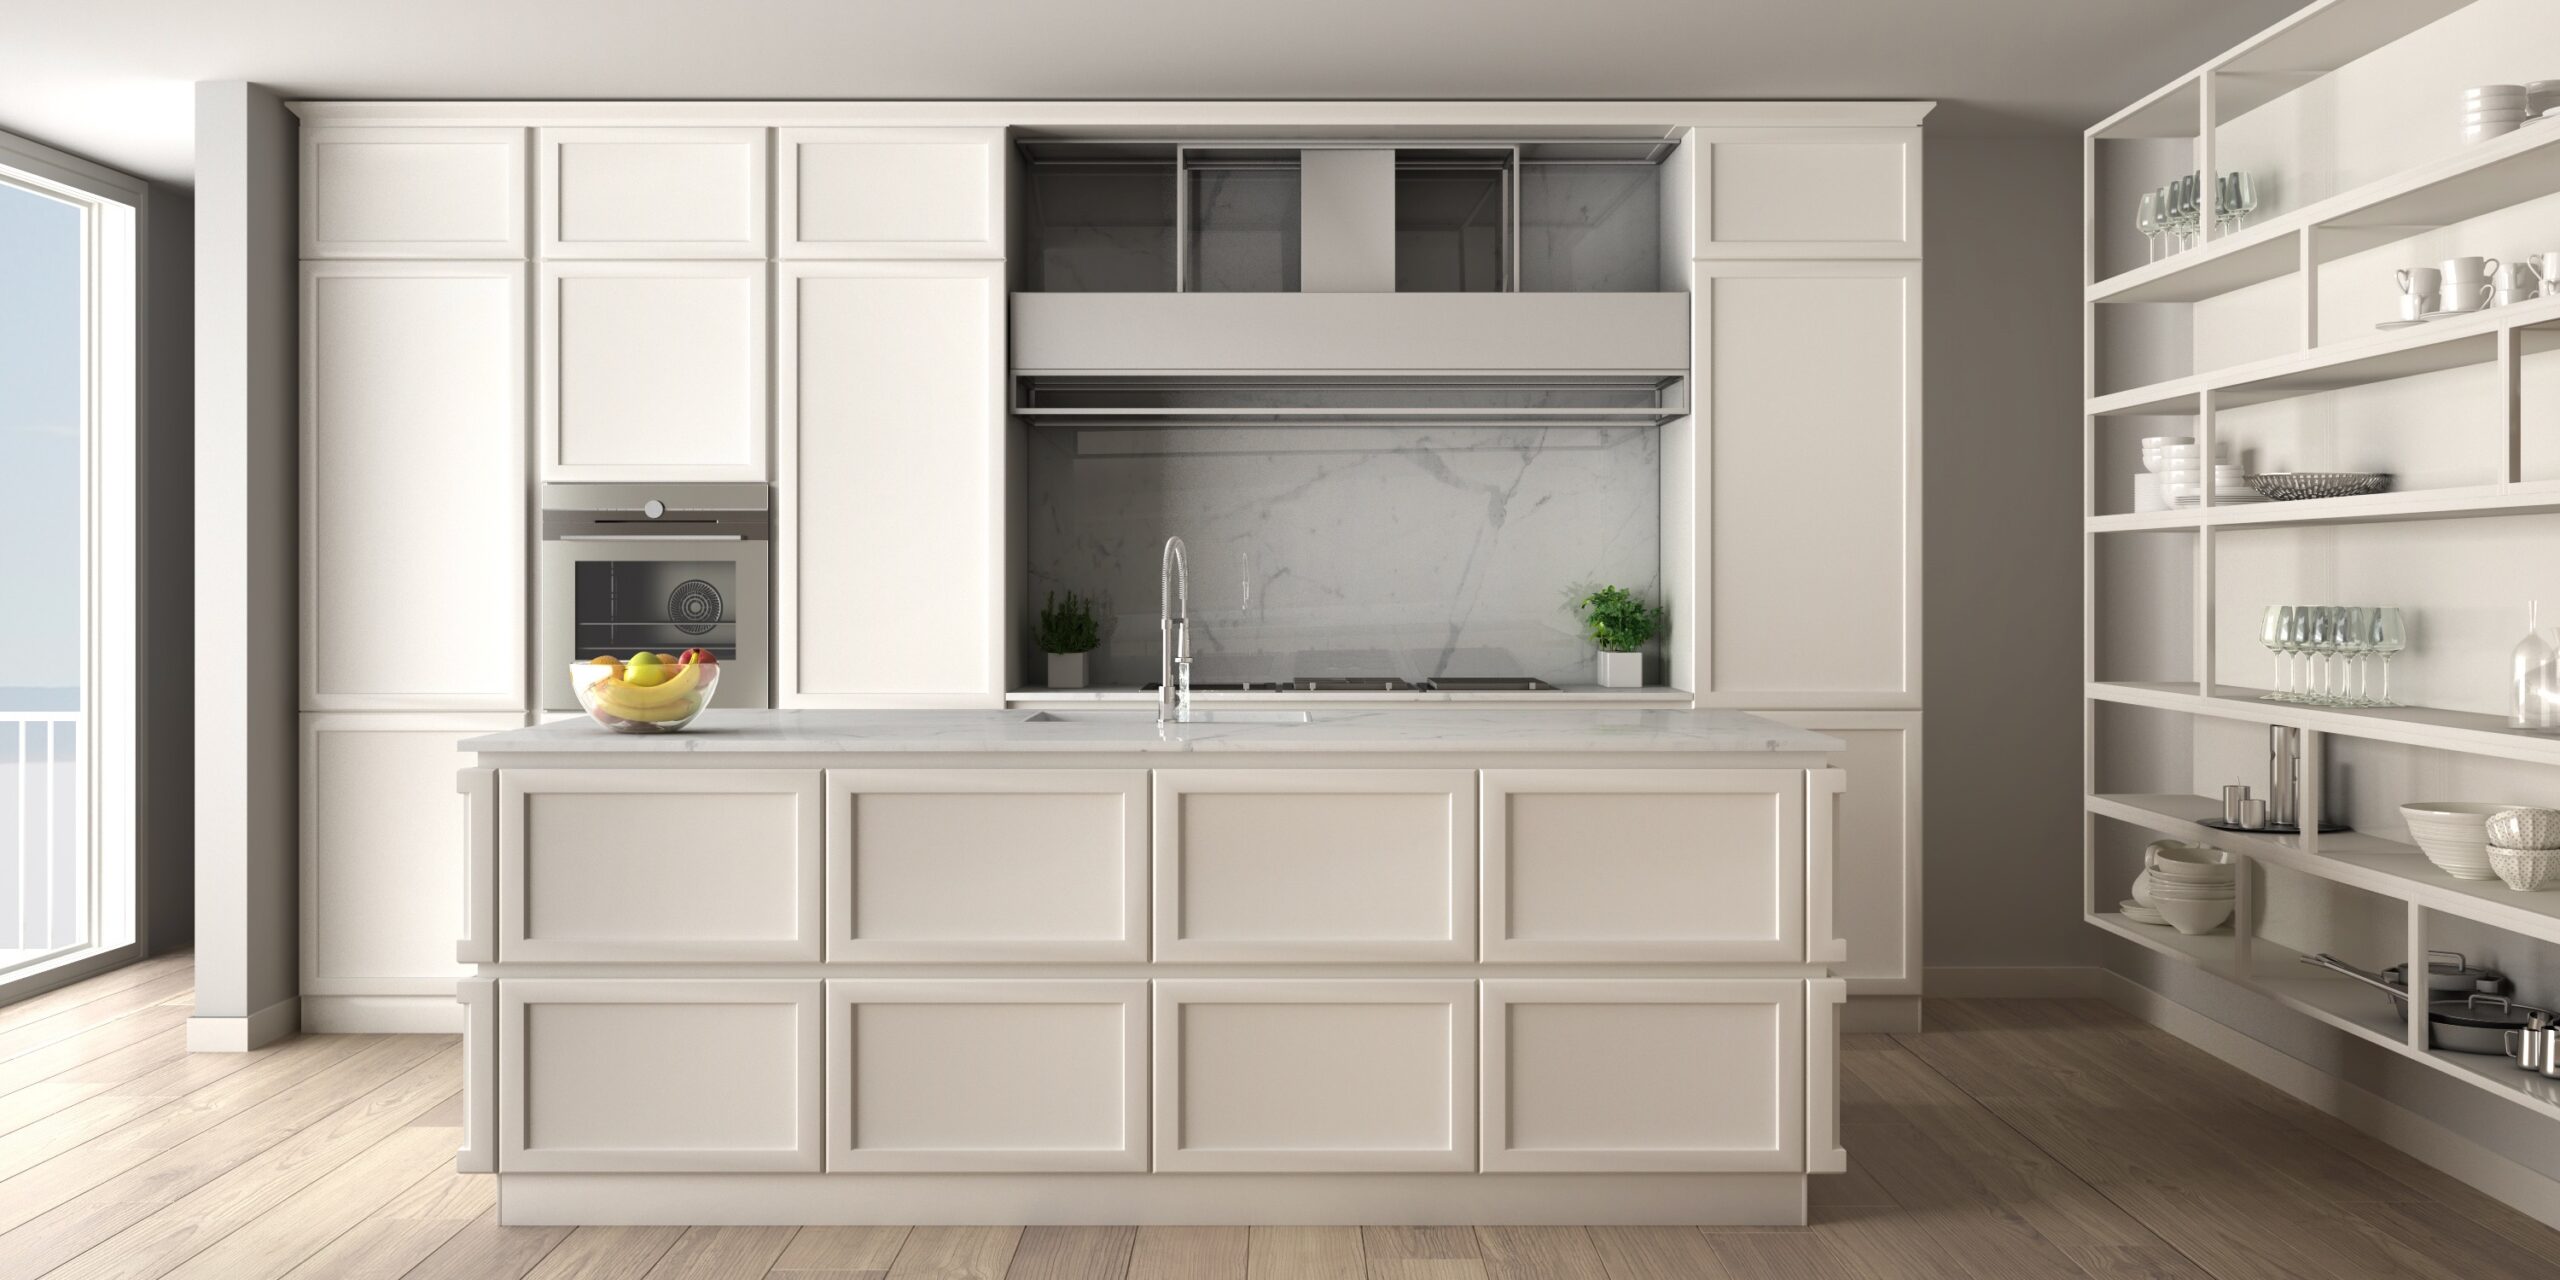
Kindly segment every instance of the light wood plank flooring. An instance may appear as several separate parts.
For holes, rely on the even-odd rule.
[[[499,1228],[490,1178],[454,1174],[461,1073],[452,1036],[304,1036],[245,1056],[185,1053],[192,966],[180,956],[152,960],[0,1009],[0,1276],[471,1280],[1434,1280],[1689,1280],[1701,1277],[2052,1277],[2056,1280],[2409,1277],[2479,1280],[2560,1275],[2560,1234],[2100,1003],[2083,1001],[1932,1001],[1923,1034],[1851,1037],[1843,1080],[1852,1173],[1816,1180],[1814,1225],[1803,1229],[1571,1228]]]

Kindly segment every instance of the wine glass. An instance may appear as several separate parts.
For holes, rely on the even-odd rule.
[[[2296,657],[2297,668],[2295,681],[2286,701],[2299,703],[2309,701],[2310,677],[2312,673],[2310,661],[2313,606],[2297,604],[2291,607],[2292,618],[2288,638],[2291,651]]]
[[[2380,656],[2383,680],[2381,697],[2367,704],[2380,707],[2399,706],[2390,695],[2390,665],[2392,658],[2407,648],[2406,624],[2402,610],[2396,607],[2379,607],[2374,609],[2370,643],[2372,650]]]
[[[2247,216],[2257,210],[2259,202],[2253,179],[2247,172],[2236,172],[2230,175],[2234,196],[2232,226],[2235,231],[2243,225]]]
[[[2309,643],[2314,659],[2314,687],[2305,700],[2313,705],[2327,705],[2334,701],[2328,692],[2332,679],[2332,658],[2337,652],[2340,619],[2335,606],[2313,606]]]
[[[2136,218],[2137,229],[2145,237],[2147,261],[2156,261],[2159,255],[2159,237],[2163,227],[2160,206],[2160,192],[2145,192],[2139,200]]]
[[[2262,696],[2262,700],[2286,701],[2290,680],[2287,646],[2287,632],[2290,620],[2290,606],[2269,605],[2265,608],[2261,626],[2260,641],[2275,657],[2276,686]]]
[[[2361,707],[2370,705],[2370,680],[2366,659],[2371,652],[2371,635],[2373,627],[2373,609],[2361,606],[2341,607],[2340,650],[2351,664],[2345,676],[2353,678],[2355,689],[2350,693],[2347,679],[2342,677],[2335,703],[2339,705]]]

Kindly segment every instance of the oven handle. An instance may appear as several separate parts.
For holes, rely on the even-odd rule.
[[[583,535],[563,535],[550,539],[554,541],[571,542],[741,542],[749,540],[745,534],[676,534],[652,533],[620,535],[605,534]]]

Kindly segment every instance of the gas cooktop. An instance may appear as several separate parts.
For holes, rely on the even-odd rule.
[[[1535,677],[1442,677],[1413,681],[1398,677],[1362,676],[1326,676],[1266,682],[1193,682],[1190,687],[1195,692],[1509,692],[1552,691],[1556,686]],[[1161,687],[1158,681],[1141,686],[1147,692]]]

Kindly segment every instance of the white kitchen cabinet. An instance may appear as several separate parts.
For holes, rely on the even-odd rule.
[[[827,1167],[833,1171],[1000,1172],[1095,1171],[1142,1172],[1147,1169],[1148,985],[1145,981],[955,979],[951,980],[837,980],[827,983]]]
[[[1001,128],[853,128],[784,128],[777,133],[779,258],[1004,258],[1007,156]]]
[[[1613,769],[1484,770],[1481,781],[1484,887],[1482,955],[1487,962],[1600,961],[1805,961],[1806,775],[1802,770],[1680,769]]]
[[[780,454],[776,705],[782,707],[998,706],[1004,694],[1004,266],[997,262],[785,263],[779,312]]]
[[[767,138],[763,128],[694,127],[656,128],[546,128],[539,132],[538,223],[540,254],[545,258],[689,259],[694,258],[763,259],[767,252]]]
[[[1470,1171],[1476,1167],[1475,983],[1462,980],[1158,980],[1153,1025],[1154,1169],[1185,1172]]]
[[[1845,976],[1853,996],[1918,996],[1921,992],[1922,829],[1921,824],[1922,713],[1913,711],[1757,711],[1774,720],[1841,738],[1848,749],[1833,757],[1847,780],[1843,793],[1826,802],[1836,807],[1837,824],[1832,853],[1833,916],[1838,936],[1847,942],[1846,960],[1830,964],[1830,972]]]
[[[1154,772],[1155,958],[1188,961],[1473,960],[1476,877],[1475,774],[1467,770],[1415,769],[1174,770]]]
[[[1694,255],[1699,258],[1818,259],[1915,258],[1921,257],[1921,131],[1917,129],[1704,128],[1693,131],[1695,190]]]
[[[767,477],[767,265],[762,262],[571,262],[543,263],[538,290],[537,393],[543,477],[548,480],[613,482],[760,481]]]
[[[496,1173],[497,1153],[499,1006],[495,979],[465,978],[455,984],[454,1000],[462,1009],[463,1140],[457,1152],[456,1173]]]
[[[1148,780],[1144,770],[840,769],[826,773],[827,949],[829,960],[949,961],[1143,961],[1147,958]]]
[[[1702,393],[1698,408],[1703,528],[1698,556],[1708,616],[1689,629],[1703,675],[1701,705],[1804,708],[1908,709],[1920,706],[1919,558],[1920,264],[1878,262],[1702,262],[1695,264]]]
[[[499,957],[506,961],[815,961],[821,957],[821,774],[815,770],[718,769],[669,771],[603,769],[509,769],[499,774]]]
[[[1804,1167],[1805,982],[1799,979],[1609,980],[1487,980],[1482,985],[1482,1167],[1489,1172],[1801,1171]]]
[[[456,980],[471,971],[456,961],[455,940],[469,931],[466,823],[474,818],[454,781],[465,760],[461,740],[523,726],[519,714],[309,713],[301,717],[300,864],[301,989],[314,1030],[447,1030]],[[370,1001],[370,1008],[337,997],[408,997]]]
[[[301,131],[300,252],[303,258],[520,259],[526,256],[525,130],[518,128],[352,127],[315,126]]]
[[[301,704],[304,710],[521,710],[525,703],[527,517],[523,479],[523,267],[513,262],[306,262],[301,268]]]
[[[503,1172],[815,1172],[821,1168],[822,983],[816,980],[510,979],[499,981],[501,1088],[499,1169]]]

